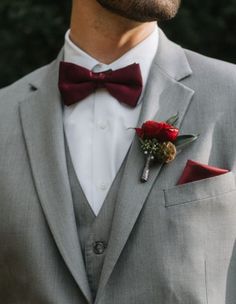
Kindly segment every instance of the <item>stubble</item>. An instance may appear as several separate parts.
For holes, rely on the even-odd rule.
[[[182,0],[118,0],[120,1],[114,0],[96,0],[100,5],[112,12],[121,16],[138,22],[142,22],[161,21],[168,20],[172,18],[177,14],[181,1]]]

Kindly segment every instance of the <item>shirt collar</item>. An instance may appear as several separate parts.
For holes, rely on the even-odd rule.
[[[122,68],[126,66],[135,63],[139,63],[142,75],[144,87],[145,87],[151,66],[156,53],[158,48],[159,41],[159,37],[158,26],[156,26],[151,34],[145,39],[137,45],[115,61],[108,65],[102,63],[98,61],[85,52],[71,41],[69,36],[70,30],[67,31],[65,36],[64,55],[64,60],[84,67],[95,72],[100,72],[112,69],[112,70],[116,70]]]

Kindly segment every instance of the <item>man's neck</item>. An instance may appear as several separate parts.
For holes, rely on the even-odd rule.
[[[151,34],[155,26],[155,22],[143,23],[132,21],[114,14],[103,8],[94,0],[86,0],[86,5],[84,5],[83,0],[74,0],[72,12],[70,39],[88,54],[102,63],[109,64],[119,58]]]

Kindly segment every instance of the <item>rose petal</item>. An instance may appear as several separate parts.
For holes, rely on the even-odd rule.
[[[143,129],[141,128],[135,128],[136,134],[141,138],[143,138],[144,134]]]
[[[142,137],[144,137],[148,139],[156,138],[157,140],[162,142],[167,141],[175,141],[179,133],[179,129],[165,122],[147,121],[142,125]],[[141,134],[141,131],[139,131],[140,132]]]

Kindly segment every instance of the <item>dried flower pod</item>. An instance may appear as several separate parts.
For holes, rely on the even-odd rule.
[[[158,146],[158,148],[154,151],[153,152],[154,159],[161,163],[169,163],[174,160],[177,154],[177,151],[175,146],[172,142],[168,141],[168,142],[159,143]]]
[[[164,142],[163,145],[163,151],[165,158],[164,162],[167,163],[169,163],[173,161],[176,157],[177,153],[176,146],[171,142]]]

